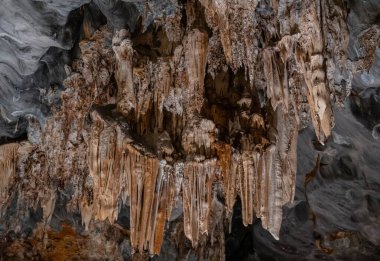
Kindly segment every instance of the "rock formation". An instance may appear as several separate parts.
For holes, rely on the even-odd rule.
[[[371,229],[380,228],[378,161],[362,144],[371,144],[371,151],[378,152],[379,122],[378,99],[380,52],[379,5],[376,1],[276,0],[201,0],[128,1],[84,0],[56,1],[4,0],[0,23],[0,67],[0,237],[0,257],[4,259],[69,260],[83,259],[96,260],[162,259],[167,260],[221,260],[233,258],[260,260],[270,257],[277,260],[358,257],[379,257],[380,236],[370,234]],[[352,206],[361,206],[361,212],[348,216]],[[341,214],[341,219],[328,215],[329,211]],[[236,229],[243,235],[252,230],[252,235],[242,239]],[[353,203],[342,207],[343,198]],[[336,184],[333,172],[340,178]],[[357,158],[364,166],[355,165]],[[358,156],[356,149],[366,156]]]

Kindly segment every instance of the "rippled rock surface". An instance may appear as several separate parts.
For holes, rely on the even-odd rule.
[[[147,260],[375,260],[380,258],[380,101],[378,89],[380,85],[380,5],[379,1],[251,0],[178,0],[148,1],[126,0],[60,1],[5,0],[0,3],[0,255],[3,260]]]

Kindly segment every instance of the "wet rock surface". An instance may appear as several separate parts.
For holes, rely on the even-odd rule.
[[[375,260],[380,257],[380,157],[380,105],[378,90],[380,86],[380,4],[376,1],[195,0],[135,1],[129,0],[11,1],[5,0],[1,3],[0,18],[0,257],[4,260],[142,260]]]

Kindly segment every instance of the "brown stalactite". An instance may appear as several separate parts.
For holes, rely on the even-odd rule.
[[[0,145],[0,171],[1,169],[0,176],[0,214],[2,214],[3,208],[5,204],[8,200],[9,195],[9,191],[12,186],[13,181],[16,175],[17,159],[18,155],[17,151],[20,144],[14,143],[10,143],[12,144]]]

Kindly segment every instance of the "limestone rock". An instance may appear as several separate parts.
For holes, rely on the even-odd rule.
[[[352,162],[352,147],[365,153],[361,145],[333,131],[336,114],[341,127],[343,118],[352,126],[357,126],[352,117],[333,111],[335,107],[342,108],[348,96],[352,95],[354,111],[360,115],[368,114],[367,126],[372,132],[359,131],[366,143],[376,132],[379,121],[378,98],[380,54],[378,48],[380,37],[377,14],[371,13],[367,20],[356,15],[369,8],[363,1],[285,0],[245,0],[85,1],[71,0],[64,3],[55,1],[5,1],[0,26],[0,81],[0,221],[0,258],[56,259],[63,254],[69,259],[147,259],[151,256],[172,260],[224,260],[230,245],[228,241],[240,212],[239,224],[253,230],[251,234],[260,240],[265,233],[265,243],[253,244],[255,258],[262,258],[259,248],[268,249],[279,259],[313,258],[290,247],[292,240],[325,255],[332,255],[336,240],[356,240],[353,232],[333,230],[318,210],[324,207],[314,193],[320,188],[333,199],[331,191],[324,191],[335,168],[327,171],[335,158],[339,167],[336,173],[348,172],[346,179],[358,176]],[[360,173],[371,173],[365,196],[354,195],[352,201],[367,200],[361,211],[372,213],[367,218],[377,227],[379,216],[378,179],[369,166]],[[320,154],[306,185],[295,177],[313,162],[316,150]],[[307,243],[303,244],[292,238],[284,245],[282,239],[304,232],[304,226],[308,226]],[[368,234],[369,228],[362,224],[354,226],[351,219],[343,229]],[[372,246],[379,246],[379,236],[367,236]],[[299,232],[288,232],[297,221],[301,223]],[[342,156],[344,146],[351,152]],[[352,25],[353,21],[362,24],[357,28]],[[76,254],[65,253],[72,247]],[[336,136],[347,141],[337,143]],[[370,0],[377,12],[380,7]],[[378,167],[375,159],[371,164]]]

